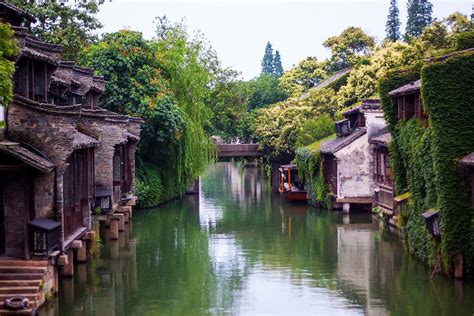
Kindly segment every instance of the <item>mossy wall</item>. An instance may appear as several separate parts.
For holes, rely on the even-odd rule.
[[[440,210],[442,237],[441,245],[444,256],[444,269],[448,272],[452,272],[455,255],[464,254],[466,276],[473,276],[474,270],[473,210],[469,206],[469,193],[470,187],[468,181],[461,176],[458,160],[474,150],[474,108],[472,104],[474,97],[474,54],[471,52],[451,57],[445,60],[426,64],[421,68],[419,64],[413,68],[391,72],[379,82],[379,91],[386,121],[394,139],[389,147],[397,195],[410,191],[411,196],[407,214],[403,214],[402,230],[406,233],[406,239],[409,250],[422,260],[433,266],[439,250],[427,233],[422,213],[432,207]],[[429,116],[429,125],[425,128],[417,118],[407,121],[399,121],[396,107],[387,92],[418,79],[421,75],[422,80],[421,94],[424,106]]]

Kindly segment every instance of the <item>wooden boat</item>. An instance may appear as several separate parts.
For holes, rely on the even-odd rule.
[[[298,201],[305,202],[309,199],[305,188],[305,183],[300,178],[298,174],[298,167],[294,164],[289,164],[287,165],[281,165],[279,169],[278,168],[279,174],[279,191],[282,197],[290,201]]]

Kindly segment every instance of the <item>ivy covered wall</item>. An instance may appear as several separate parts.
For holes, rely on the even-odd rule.
[[[442,61],[431,63],[424,67],[421,72],[422,82],[422,96],[429,114],[432,132],[432,155],[435,174],[434,180],[438,199],[437,204],[441,215],[442,246],[445,257],[445,266],[448,270],[452,267],[455,254],[463,254],[468,275],[474,275],[474,262],[472,242],[472,228],[473,211],[470,207],[470,186],[468,180],[461,176],[459,169],[459,160],[474,150],[474,103],[474,52],[471,51],[454,56]]]
[[[379,91],[386,120],[394,141],[390,144],[390,153],[397,194],[410,193],[409,209],[402,215],[401,228],[405,232],[408,249],[418,257],[433,266],[437,255],[440,250],[429,237],[422,214],[426,210],[434,208],[440,210],[442,237],[441,247],[444,255],[444,268],[446,272],[452,271],[456,254],[464,254],[465,271],[468,276],[473,276],[473,211],[469,206],[469,183],[459,173],[459,159],[474,150],[474,125],[471,120],[474,116],[472,81],[474,83],[474,53],[470,52],[450,57],[444,60],[428,63],[423,66],[419,64],[409,69],[399,70],[391,72],[379,82]],[[421,93],[424,106],[429,116],[429,125],[425,128],[418,119],[399,121],[396,107],[388,96],[388,92],[420,78],[421,75],[422,81]]]

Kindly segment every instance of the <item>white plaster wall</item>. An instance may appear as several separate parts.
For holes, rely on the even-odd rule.
[[[367,130],[369,140],[373,137],[379,135],[381,130],[385,128],[386,127],[386,123],[382,111],[368,111],[364,113],[365,115]]]
[[[335,154],[338,161],[338,176],[337,180],[338,190],[337,198],[371,197],[373,193],[371,179],[369,163],[369,151],[368,134],[366,133],[353,142],[336,153]]]
[[[383,111],[368,111],[363,114],[365,114],[366,122],[368,137],[369,142],[374,137],[379,136],[382,130],[386,128],[386,122],[383,116]],[[370,194],[372,197],[375,187],[375,183],[373,179],[374,167],[373,146],[369,145],[369,151],[368,155],[369,159],[368,163],[369,165]]]

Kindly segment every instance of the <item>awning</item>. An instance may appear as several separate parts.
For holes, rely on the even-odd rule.
[[[0,142],[0,151],[1,151],[9,155],[18,159],[28,165],[44,173],[52,171],[54,168],[54,164],[47,159],[23,147],[18,143],[6,142]]]

